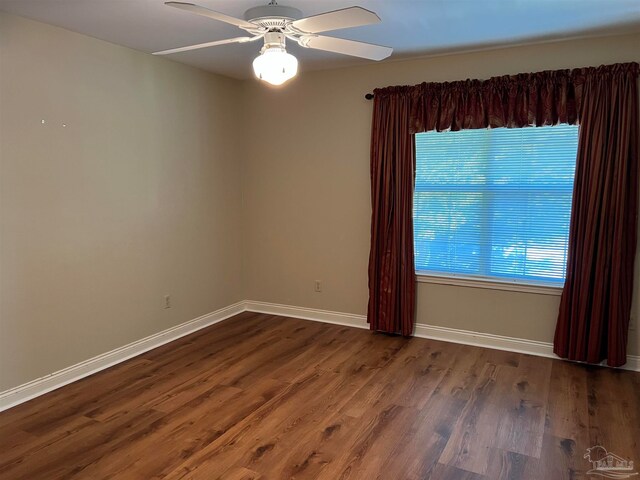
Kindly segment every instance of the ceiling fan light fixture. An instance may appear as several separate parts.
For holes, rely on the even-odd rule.
[[[270,32],[265,35],[265,44],[259,56],[254,59],[253,64],[253,69],[257,78],[273,85],[281,85],[292,78],[297,74],[298,66],[298,62],[296,57],[286,52],[285,45],[285,38],[283,34],[278,32]]]
[[[271,48],[266,50],[253,60],[253,69],[257,78],[273,85],[281,85],[292,78],[297,74],[298,64],[296,57],[288,53],[282,48]]]

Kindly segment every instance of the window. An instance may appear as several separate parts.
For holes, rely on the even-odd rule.
[[[481,278],[531,284],[541,283],[560,286],[564,283],[573,185],[578,138],[578,126],[559,125],[549,127],[507,128],[420,133],[415,136],[417,168],[414,198],[414,226],[415,260],[417,273]]]

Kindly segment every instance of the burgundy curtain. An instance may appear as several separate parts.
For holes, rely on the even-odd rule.
[[[372,329],[409,335],[412,331],[415,312],[415,282],[413,256],[412,203],[415,164],[413,134],[424,131],[506,127],[510,128],[581,123],[570,236],[568,271],[555,340],[555,353],[568,358],[595,362],[607,358],[612,366],[624,363],[633,275],[633,259],[636,246],[638,115],[637,83],[638,63],[628,63],[602,67],[540,72],[473,80],[391,87],[375,90],[371,150],[372,210],[371,249],[369,263],[369,293],[368,320]]]
[[[633,285],[633,271],[636,246],[638,182],[638,63],[580,70],[574,76],[574,84],[581,102],[579,106],[580,128],[567,266],[567,276],[561,302],[554,342],[554,353],[568,359],[597,363],[607,359],[609,366],[622,366],[626,361],[626,352]]]
[[[415,169],[414,141],[409,129],[411,99],[409,95],[375,91],[372,126],[371,163],[372,218],[371,223],[371,246],[369,262],[369,299],[367,319],[371,330],[401,334],[407,336],[412,335],[415,313],[415,277],[413,235],[413,189]]]

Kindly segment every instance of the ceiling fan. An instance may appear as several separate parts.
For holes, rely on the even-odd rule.
[[[172,1],[166,2],[165,5],[234,25],[252,35],[232,38],[154,52],[153,55],[164,55],[226,44],[251,42],[264,39],[264,44],[259,55],[253,62],[254,73],[260,79],[274,85],[280,85],[297,75],[298,60],[286,51],[285,40],[289,39],[296,42],[303,47],[326,51],[379,61],[389,56],[393,48],[366,43],[321,35],[317,33],[378,23],[381,19],[373,12],[356,6],[328,12],[304,18],[301,11],[293,7],[277,5],[276,0],[272,0],[268,5],[253,7],[246,11],[242,20],[195,4]]]

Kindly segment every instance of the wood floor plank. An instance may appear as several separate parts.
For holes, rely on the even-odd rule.
[[[131,439],[126,445],[125,449],[116,449],[101,457],[84,468],[83,474],[88,478],[104,477],[115,478],[153,478],[167,472],[177,462],[183,461],[204,448],[222,435],[223,431],[212,421],[210,413],[231,401],[238,395],[239,389],[217,385],[182,407],[169,413],[165,412],[160,421],[155,423],[152,434],[157,443],[151,456],[146,455],[149,446],[148,437],[144,435]]]
[[[546,415],[546,410],[549,394],[549,381],[553,362],[549,359],[522,355],[516,368],[503,366],[499,367],[505,374],[497,382],[488,401],[494,405],[493,411],[503,412],[498,419],[498,431],[494,447],[511,452],[529,456],[539,458],[542,447],[542,440],[545,429]],[[523,437],[529,440],[523,443]]]
[[[640,428],[640,392],[636,389],[636,385],[630,380],[626,380],[628,376],[625,371],[608,369],[603,367],[589,367],[588,384],[588,402],[590,446],[600,445],[622,457],[640,464]]]
[[[97,423],[91,430],[85,428],[72,435],[52,444],[49,448],[39,449],[17,462],[13,462],[8,468],[1,471],[3,478],[19,479],[48,478],[83,478],[82,473],[85,467],[119,445],[126,444],[133,437],[145,434],[150,426],[162,417],[158,412],[150,411],[135,411],[123,416],[108,424]]]
[[[473,347],[464,345],[451,345],[447,350],[447,354],[440,353],[435,359],[440,359],[446,363],[447,368],[443,379],[437,388],[437,391],[449,396],[468,400],[473,393],[479,377],[485,368],[491,354],[488,350],[477,347]],[[498,364],[496,361],[491,364]]]
[[[317,391],[334,385],[338,376],[329,372],[314,372],[297,382],[287,387],[268,402],[251,413],[230,428],[207,448],[177,467],[170,477],[175,478],[208,479],[225,471],[237,464],[262,473],[260,466],[278,456],[284,448],[280,442],[287,433],[299,431],[295,428],[309,407],[315,405],[323,399],[317,395]]]
[[[552,362],[552,370],[549,385],[549,395],[546,410],[545,432],[556,438],[571,440],[575,443],[584,446],[589,442],[588,384],[587,386],[588,370],[583,365],[567,362]]]
[[[416,416],[411,427],[405,430],[401,439],[394,445],[389,446],[393,449],[393,455],[389,457],[381,468],[381,472],[393,472],[400,478],[407,480],[422,480],[431,476],[440,457],[450,439],[453,427],[460,416],[466,404],[465,400],[437,393],[430,396],[428,402]]]
[[[281,480],[285,479],[418,480],[557,480],[583,478],[589,465],[583,457],[587,448],[598,443],[617,454],[640,463],[640,374],[437,341],[375,334],[360,329],[246,312],[0,414],[0,479],[5,480],[113,479],[122,480]]]
[[[540,460],[529,456],[497,448],[492,448],[489,459],[487,471],[485,476],[489,479],[496,480],[518,480],[524,478],[531,478],[530,476],[526,476],[525,472],[528,467],[531,471],[535,471],[538,467]]]
[[[460,417],[455,424],[447,445],[440,458],[439,463],[482,475],[486,474],[490,454],[496,440],[497,424],[500,414],[495,410],[490,402],[491,392],[499,378],[502,369],[495,365],[486,363],[478,378],[475,386],[469,397]]]
[[[259,474],[243,467],[240,467],[224,474],[217,478],[217,480],[259,480],[263,477]]]
[[[56,418],[63,421],[70,416],[79,414],[83,404],[108,396],[113,389],[114,383],[116,388],[124,378],[133,383],[134,371],[150,363],[147,359],[136,357],[125,362],[68,385],[63,388],[52,391],[40,397],[35,401],[30,401],[12,408],[11,415],[0,415],[0,428],[11,428],[26,429],[30,425],[37,425],[40,419],[44,420],[45,424],[51,427],[55,427]]]
[[[356,417],[360,417],[367,411],[378,406],[392,404],[410,407],[422,408],[428,401],[431,395],[446,375],[446,369],[436,361],[443,350],[430,343],[418,341],[406,341],[406,347],[396,353],[379,375],[375,376],[357,393],[349,404],[344,407],[344,413]]]
[[[359,429],[359,421],[351,417],[339,414],[329,414],[325,418],[317,420],[314,427],[292,447],[288,455],[280,460],[274,468],[270,469],[272,478],[317,478],[324,469],[329,465],[336,462],[336,460],[353,440]]]
[[[50,430],[43,434],[30,434],[20,431],[12,431],[3,436],[3,442],[5,446],[0,452],[0,476],[5,472],[12,470],[22,463],[31,462],[31,459],[39,453],[45,453],[52,449],[56,449],[60,442],[67,444],[75,437],[82,434],[83,429],[87,436],[92,435],[97,431],[95,427],[99,427],[99,423],[93,420],[83,416],[70,416],[56,429]]]
[[[542,443],[543,447],[539,460],[529,462],[525,465],[522,478],[547,478],[561,480],[571,480],[587,478],[586,472],[591,466],[583,457],[586,447],[584,449],[580,447],[571,439],[561,438],[555,437],[549,434],[544,434]]]
[[[486,480],[487,477],[455,467],[441,464],[437,464],[429,480]]]
[[[381,444],[377,442],[382,438],[392,436],[392,432],[396,423],[401,423],[406,427],[407,418],[410,413],[407,408],[394,405],[389,405],[374,415],[367,416],[353,443],[347,446],[339,459],[325,468],[317,478],[321,480],[339,479],[344,480],[358,478],[368,478],[364,472],[367,468],[367,460],[376,463],[381,459],[375,455],[380,453]],[[388,444],[381,447],[387,447],[387,453],[391,453],[388,449]]]

